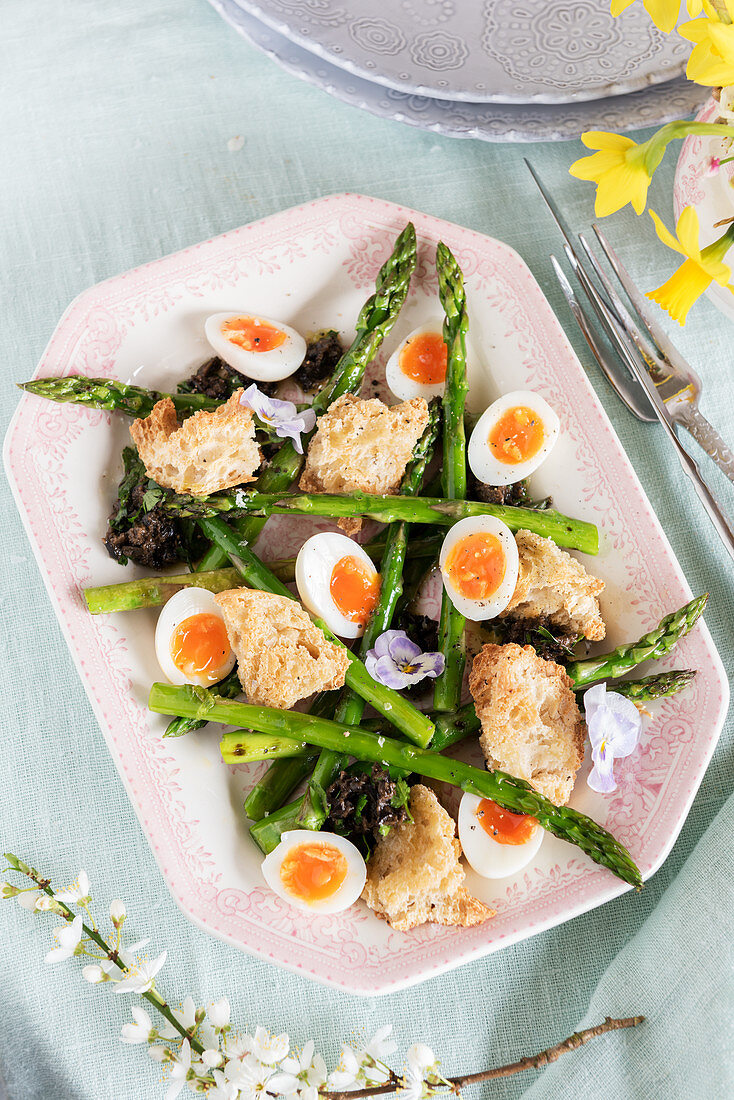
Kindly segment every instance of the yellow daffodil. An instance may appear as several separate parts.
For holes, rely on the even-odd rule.
[[[723,263],[723,258],[734,241],[734,226],[730,225],[722,237],[703,249],[699,248],[699,222],[695,207],[689,206],[682,211],[676,227],[677,239],[672,235],[655,212],[650,210],[658,236],[663,243],[686,258],[681,267],[659,288],[646,295],[655,301],[683,326],[690,308],[714,280],[734,293],[734,287],[728,286],[731,275],[731,268]]]
[[[682,37],[694,43],[686,71],[687,77],[695,83],[717,87],[734,83],[734,0],[720,0],[717,9],[707,0],[702,0],[705,17],[681,25],[678,29]]]
[[[669,33],[675,26],[680,10],[680,0],[644,0],[644,6],[656,26],[665,33]],[[635,0],[611,0],[611,15],[616,17],[632,4]],[[701,13],[703,0],[688,0],[687,5],[688,14],[693,17]]]
[[[590,131],[582,135],[582,141],[589,148],[599,150],[592,155],[579,159],[568,169],[571,175],[580,179],[595,182],[597,186],[595,212],[598,217],[604,217],[631,203],[638,215],[644,211],[652,173],[647,166],[648,143],[639,145],[626,136],[597,131]]]

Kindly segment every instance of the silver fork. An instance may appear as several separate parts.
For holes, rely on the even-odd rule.
[[[583,233],[578,237],[592,270],[587,268],[576,250],[571,234],[562,216],[530,163],[526,160],[526,164],[565,241],[564,249],[571,265],[593,308],[599,322],[627,370],[627,375],[622,375],[616,362],[602,368],[609,382],[633,414],[642,420],[653,421],[658,419],[642,386],[637,381],[632,359],[649,374],[673,424],[686,430],[734,483],[734,453],[698,409],[702,385],[698,375],[674,346],[653,316],[650,308],[600,227],[594,223],[594,231],[601,247],[637,315],[637,323],[599,262]],[[580,307],[567,281],[558,280],[577,321]],[[591,349],[599,363],[597,350],[604,354],[598,346]],[[558,278],[559,271],[557,263],[554,267]]]
[[[640,330],[584,238],[579,238],[592,266],[590,271],[575,250],[570,234],[563,220],[530,164],[525,161],[565,240],[564,250],[595,313],[612,346],[629,373],[629,378],[622,374],[618,363],[612,361],[597,339],[592,326],[555,257],[551,257],[563,293],[594,355],[610,383],[627,406],[640,420],[659,420],[675,449],[681,465],[730,555],[734,560],[734,528],[702,475],[697,463],[681,444],[676,429],[680,426],[686,427],[724,471],[734,481],[734,456],[723,441],[696,409],[701,386],[699,378],[672,346],[652,318],[640,317],[645,331]],[[597,236],[638,314],[641,296],[616,255],[597,229]],[[630,286],[638,298],[636,302],[630,293]],[[663,348],[656,337],[663,336]]]

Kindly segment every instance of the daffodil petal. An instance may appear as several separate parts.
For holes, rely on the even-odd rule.
[[[684,208],[679,217],[676,227],[676,233],[682,250],[684,254],[696,260],[700,259],[699,234],[700,225],[695,206],[689,205]]]
[[[581,134],[582,143],[589,148],[607,151],[613,151],[626,150],[637,144],[634,140],[624,135],[617,134],[603,131],[588,131]]]
[[[662,243],[680,254],[684,253],[675,237],[670,232],[656,213],[651,208],[649,211],[650,215],[653,220],[657,234]]]
[[[712,281],[710,276],[693,260],[687,258],[683,265],[660,287],[646,295],[667,311],[674,320],[683,325],[692,306],[708,287]]]

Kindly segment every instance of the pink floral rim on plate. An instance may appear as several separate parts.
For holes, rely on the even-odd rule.
[[[216,310],[248,308],[281,318],[304,332],[329,326],[347,335],[397,232],[412,218],[419,237],[418,265],[409,300],[369,378],[379,388],[386,356],[410,330],[437,313],[433,254],[437,240],[446,239],[465,272],[471,315],[470,398],[482,406],[503,390],[526,387],[542,393],[561,416],[563,436],[533,486],[541,493],[552,491],[558,508],[599,524],[601,555],[585,563],[608,582],[603,601],[610,646],[637,636],[690,597],[688,586],[627,458],[549,304],[521,258],[506,245],[475,232],[383,201],[355,195],[336,195],[277,214],[101,283],[80,295],[63,316],[38,367],[38,376],[86,372],[167,388],[207,357],[202,320]],[[494,920],[469,930],[424,926],[408,934],[393,931],[360,904],[343,914],[307,919],[266,890],[242,810],[242,797],[262,768],[227,768],[219,762],[216,730],[172,741],[160,738],[166,723],[145,706],[149,684],[160,676],[152,651],[152,611],[93,617],[86,612],[81,589],[135,576],[109,559],[100,543],[127,435],[120,418],[24,395],[5,440],[6,468],[48,591],[109,749],[169,888],[183,911],[206,931],[301,975],[360,994],[386,993],[413,984],[559,924],[622,893],[625,886],[569,845],[546,835],[535,862],[511,879],[493,882],[468,874],[469,887],[498,910]],[[580,774],[571,803],[604,823],[628,846],[646,878],[661,865],[679,833],[720,733],[728,701],[726,676],[707,630],[701,623],[664,665],[700,670],[689,691],[653,706],[637,751],[620,765],[618,791],[604,799],[586,787],[587,764]],[[258,547],[264,557],[286,556],[297,548],[314,526],[290,519],[269,522]]]

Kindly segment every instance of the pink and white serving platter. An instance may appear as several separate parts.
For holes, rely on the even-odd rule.
[[[128,436],[124,418],[24,395],[5,439],[5,465],[41,572],[103,735],[171,893],[187,916],[211,934],[308,978],[366,996],[409,986],[550,928],[618,896],[627,887],[569,845],[547,834],[534,863],[509,880],[487,881],[468,872],[468,887],[498,910],[494,920],[469,930],[424,926],[407,934],[393,931],[360,903],[343,914],[307,918],[270,893],[261,877],[259,853],[249,839],[241,802],[263,765],[228,769],[219,761],[217,728],[176,740],[161,739],[166,720],[146,710],[149,684],[160,677],[153,646],[154,609],[94,617],[86,612],[82,588],[127,579],[142,571],[113,563],[100,542],[120,471],[120,452]],[[542,393],[562,418],[562,439],[534,481],[538,494],[552,492],[557,508],[598,524],[602,551],[585,563],[607,582],[603,600],[609,647],[636,637],[691,596],[686,581],[625,453],[539,286],[520,257],[502,242],[405,208],[358,195],[336,195],[277,214],[101,283],[80,295],[64,314],[38,366],[39,377],[79,373],[130,380],[166,390],[208,356],[202,321],[217,310],[247,309],[281,319],[303,332],[333,326],[347,336],[398,231],[412,218],[419,237],[419,257],[410,297],[370,377],[380,374],[387,355],[410,330],[438,312],[433,257],[437,240],[444,239],[455,252],[466,276],[471,325],[470,404],[482,408],[503,390],[529,387]],[[605,824],[630,849],[646,879],[662,864],[681,828],[720,733],[728,702],[727,678],[706,627],[701,622],[664,665],[699,669],[692,686],[680,696],[651,705],[638,750],[618,767],[619,790],[604,798],[586,787],[587,762],[579,776],[571,804]],[[265,558],[292,554],[312,527],[291,518],[268,523],[258,548]]]

